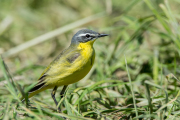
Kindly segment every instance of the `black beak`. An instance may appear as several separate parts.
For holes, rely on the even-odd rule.
[[[98,34],[98,38],[108,36],[108,34]]]

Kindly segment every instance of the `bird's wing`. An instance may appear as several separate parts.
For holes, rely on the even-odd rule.
[[[71,66],[75,60],[79,57],[80,57],[80,51],[76,49],[72,48],[70,48],[63,51],[63,52],[56,57],[56,59],[49,64],[43,72],[38,80],[38,83],[28,92],[33,92],[41,88],[47,86],[45,85],[47,81],[46,82],[46,78],[48,78],[56,76],[62,74],[60,73],[68,72],[66,68],[71,68]]]
[[[76,60],[80,57],[81,57],[80,51],[76,49],[72,49],[72,48],[65,51],[52,62],[51,63],[47,68],[47,71],[46,69],[43,75],[54,76],[60,75],[61,73],[68,72],[68,68],[69,70],[75,62],[75,60]]]

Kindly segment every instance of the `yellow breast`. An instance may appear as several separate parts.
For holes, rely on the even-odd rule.
[[[81,57],[74,62],[76,62],[74,67],[75,69],[73,70],[75,70],[72,75],[68,76],[68,78],[66,80],[70,82],[67,82],[67,84],[71,84],[76,82],[80,80],[86,76],[91,69],[94,63],[95,56],[95,52],[94,50],[92,40],[91,42],[81,43],[79,44],[78,49],[80,49],[80,51]],[[70,79],[71,81],[69,81]]]
[[[95,55],[95,51],[94,50],[92,41],[89,42],[83,43],[81,43],[79,44],[78,49],[80,49],[82,58],[82,64],[85,63],[83,64],[87,64],[91,66],[91,68],[94,63]]]
[[[70,67],[65,67],[61,66],[62,69],[60,70],[63,71],[61,74],[56,77],[51,78],[51,80],[50,80],[52,84],[56,84],[58,86],[64,85],[68,85],[76,82],[80,80],[86,76],[91,69],[94,63],[95,56],[95,52],[93,46],[93,42],[95,41],[91,41],[84,43],[80,43],[77,47],[77,48],[81,55],[72,63],[70,64],[68,63],[63,65]]]

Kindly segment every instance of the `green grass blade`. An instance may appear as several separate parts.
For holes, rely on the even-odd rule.
[[[133,99],[134,108],[135,108],[136,117],[138,117],[138,111],[136,106],[136,102],[135,98],[136,100],[133,90],[133,88],[130,75],[128,69],[126,57],[124,54],[126,66],[126,68],[128,75],[130,86]]]

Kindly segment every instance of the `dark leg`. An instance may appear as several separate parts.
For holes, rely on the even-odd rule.
[[[64,86],[61,92],[60,93],[61,100],[64,96],[64,94],[68,85],[64,85]],[[62,118],[66,120],[66,117],[62,117]],[[59,111],[57,112],[60,112],[60,110],[58,108]]]
[[[68,85],[64,85],[64,86],[60,94],[61,100],[63,98],[65,91]]]
[[[57,88],[57,86],[55,86],[51,94],[52,97],[57,107],[58,103],[55,97],[56,92]]]

